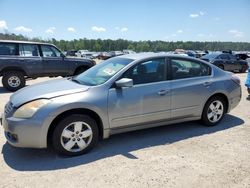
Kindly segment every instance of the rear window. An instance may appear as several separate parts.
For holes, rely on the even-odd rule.
[[[16,44],[6,43],[0,43],[0,55],[17,55],[17,49],[16,45],[17,46]]]

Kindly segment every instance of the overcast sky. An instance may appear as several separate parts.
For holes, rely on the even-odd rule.
[[[39,1],[31,0],[0,0],[0,32],[20,33],[29,37],[40,37],[44,39],[52,38],[70,40],[68,39],[88,38],[115,39],[120,38],[138,41],[139,40],[153,40],[176,41],[180,40],[187,41],[237,41],[250,42],[250,0],[121,0],[43,0]]]

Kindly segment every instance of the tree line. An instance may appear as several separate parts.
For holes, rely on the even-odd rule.
[[[0,33],[0,40],[13,40],[30,41],[51,43],[55,45],[64,51],[71,50],[75,50],[86,49],[90,51],[108,51],[128,49],[133,50],[137,52],[146,52],[151,51],[155,52],[166,51],[174,51],[175,49],[196,50],[201,50],[220,51],[224,50],[243,51],[250,51],[250,42],[224,42],[216,41],[210,42],[188,41],[185,42],[181,41],[171,42],[173,41],[159,41],[161,40],[153,41],[133,41],[121,39],[114,40],[108,39],[90,39],[82,38],[84,39],[64,40],[57,40],[53,38],[45,40],[40,38],[29,38],[25,36],[21,35],[17,35],[13,33]]]

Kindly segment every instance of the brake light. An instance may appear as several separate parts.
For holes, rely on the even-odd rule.
[[[241,83],[240,79],[238,79],[240,78],[235,75],[232,75],[232,79],[231,77],[232,81],[233,81],[237,84],[240,85]]]

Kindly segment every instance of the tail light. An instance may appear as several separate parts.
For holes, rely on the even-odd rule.
[[[237,75],[232,75],[232,78],[231,78],[233,82],[234,82],[239,85],[241,84],[241,82],[239,78],[240,77],[235,76]]]

